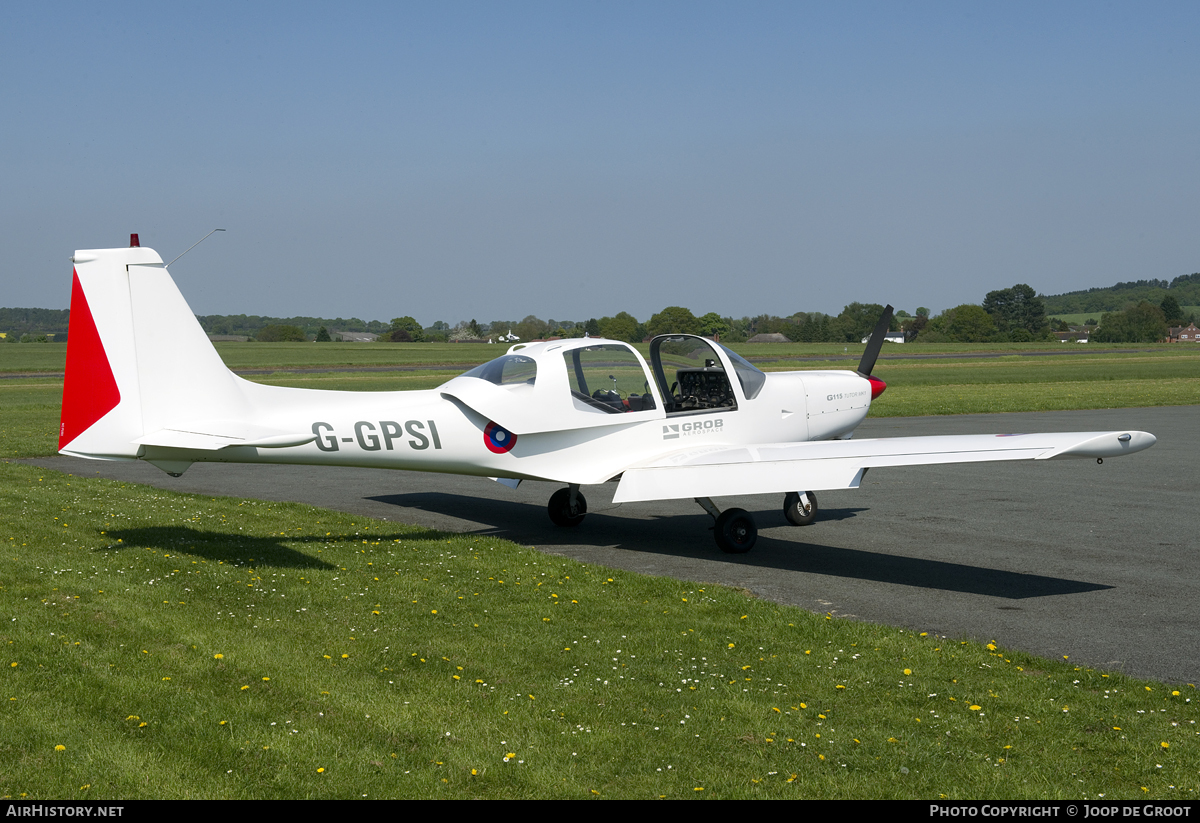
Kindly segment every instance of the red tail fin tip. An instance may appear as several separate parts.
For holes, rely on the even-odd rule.
[[[73,281],[65,375],[60,427],[59,448],[63,448],[120,403],[120,393],[77,273]]]

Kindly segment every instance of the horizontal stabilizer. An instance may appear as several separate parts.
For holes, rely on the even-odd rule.
[[[303,445],[315,441],[316,435],[310,432],[292,433],[243,424],[231,425],[227,424],[205,425],[201,423],[188,427],[193,430],[161,429],[134,441],[137,445],[191,450],[214,451],[233,446],[242,446],[262,448],[285,448]]]
[[[857,487],[866,468],[1071,457],[1093,458],[1114,457],[1147,449],[1157,441],[1153,434],[1142,432],[1079,432],[1069,433],[930,436],[713,447],[686,450],[625,471],[613,501],[620,502],[775,493]]]

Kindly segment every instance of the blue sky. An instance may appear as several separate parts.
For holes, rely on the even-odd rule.
[[[941,310],[1022,281],[1045,293],[1200,271],[1200,3],[466,3],[372,4],[6,4],[0,8],[0,306],[66,307],[70,292],[70,254],[76,249],[125,245],[133,230],[169,260],[215,226],[225,228],[171,268],[195,312],[437,319],[584,319],[628,311],[643,320],[669,304],[728,315],[839,310],[853,300]]]

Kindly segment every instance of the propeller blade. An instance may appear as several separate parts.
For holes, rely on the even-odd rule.
[[[891,321],[894,308],[889,304],[885,308],[870,337],[858,368],[857,372],[864,377],[870,376],[879,354]]]

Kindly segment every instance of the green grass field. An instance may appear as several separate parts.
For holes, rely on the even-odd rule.
[[[1071,325],[1082,325],[1088,320],[1099,321],[1105,312],[1101,311],[1091,312],[1049,315],[1053,319],[1059,319]],[[1185,317],[1195,314],[1200,314],[1200,306],[1180,306]]]
[[[744,591],[590,567],[488,537],[447,535],[290,504],[184,495],[0,462],[0,541],[6,565],[0,592],[5,617],[0,682],[0,796],[23,798],[689,798],[1195,798],[1200,769],[1195,688],[1140,681],[982,644],[831,618],[747,597]]]
[[[0,689],[0,796],[29,799],[390,797],[703,798],[1195,798],[1200,779],[1197,698],[1193,685],[1144,682],[982,644],[830,618],[754,599],[737,590],[589,567],[491,538],[443,534],[296,505],[190,496],[0,462],[0,603],[5,609]],[[1200,354],[1162,345],[1132,356],[1092,348],[1086,355],[881,362],[875,372],[890,383],[871,413],[891,415],[1200,403]],[[54,453],[61,379],[33,377],[0,379],[0,458]],[[355,390],[435,387],[458,367],[416,371],[276,372],[251,378],[267,383]],[[254,345],[255,368],[327,368],[301,356],[320,346]],[[6,371],[35,371],[24,358],[29,345],[0,365]],[[412,354],[402,365],[420,364],[421,347],[385,346]],[[831,367],[776,359],[768,368]],[[838,355],[798,347],[791,357]]]

